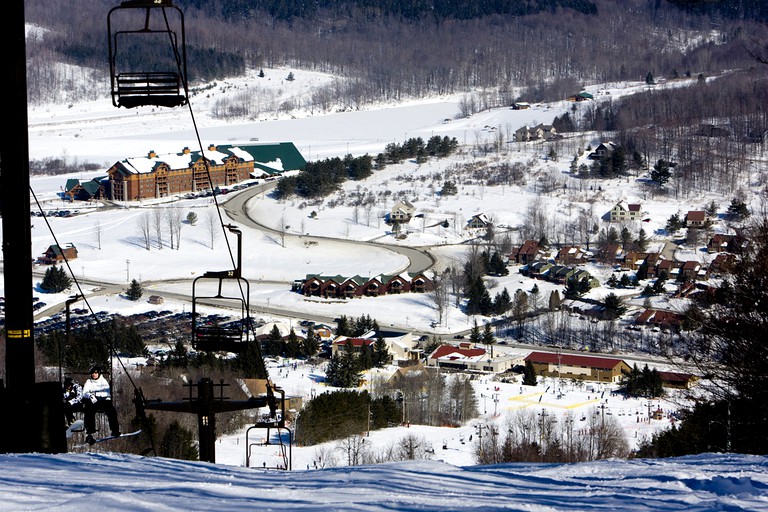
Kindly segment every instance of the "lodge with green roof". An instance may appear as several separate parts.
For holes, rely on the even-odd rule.
[[[305,169],[306,161],[292,142],[243,145],[209,145],[205,151],[195,151],[185,148],[179,153],[159,155],[152,150],[144,157],[129,158],[116,163],[107,170],[107,179],[102,182],[105,197],[113,200],[126,201],[165,197],[190,192],[194,193],[232,185],[251,178],[267,178],[288,171]]]

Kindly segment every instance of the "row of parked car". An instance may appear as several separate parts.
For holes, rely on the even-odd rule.
[[[75,215],[79,212],[75,210],[54,210],[52,211],[31,211],[31,216],[44,217],[58,217],[67,218]]]

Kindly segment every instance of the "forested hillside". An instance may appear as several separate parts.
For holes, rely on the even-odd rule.
[[[765,15],[765,8],[744,1],[712,2],[624,0],[542,0],[523,2],[483,2],[421,1],[367,2],[343,0],[321,2],[224,0],[178,0],[186,14],[188,57],[192,82],[242,74],[246,68],[291,67],[328,72],[349,78],[309,98],[299,98],[295,102],[355,108],[383,100],[396,101],[412,97],[473,91],[472,109],[507,104],[517,98],[538,102],[566,97],[587,83],[642,79],[650,73],[657,78],[686,74],[714,76],[724,69],[747,68],[755,64],[748,50],[760,51],[766,29],[755,21]],[[107,69],[106,18],[108,10],[119,3],[114,0],[27,0],[27,20],[41,27],[27,43],[30,56],[30,101],[34,104],[49,101],[74,101],[105,93],[104,75]],[[92,72],[54,66],[57,61],[85,66]]]

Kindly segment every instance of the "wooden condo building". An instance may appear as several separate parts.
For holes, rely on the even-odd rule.
[[[223,146],[209,145],[205,151],[195,151],[185,148],[179,153],[159,155],[152,150],[144,157],[129,158],[114,164],[107,172],[108,176],[106,194],[111,200],[126,201],[165,197],[190,192],[195,193],[235,184],[253,177],[266,177],[304,168],[307,163],[292,143],[265,144],[237,146],[227,145]]]

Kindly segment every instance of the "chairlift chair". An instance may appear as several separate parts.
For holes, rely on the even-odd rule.
[[[233,270],[217,271],[209,271],[198,277],[193,282],[192,305],[192,345],[196,350],[211,351],[223,351],[237,353],[242,351],[248,340],[252,325],[249,306],[250,284],[245,278],[241,277],[242,271],[242,231],[235,226],[227,224],[227,229],[237,236],[237,259],[236,266]],[[218,304],[240,310],[240,321],[209,325],[201,322],[198,310],[202,300],[209,304]],[[211,292],[212,284],[216,289],[215,293]]]
[[[187,104],[187,74],[184,23],[183,12],[169,0],[124,0],[120,5],[111,9],[107,17],[108,31],[111,90],[113,106],[132,108],[142,106],[177,107]],[[177,13],[176,30],[171,29],[168,12]],[[170,52],[163,59],[159,58],[157,52],[163,48]],[[152,49],[152,55],[141,55],[144,51]],[[146,67],[142,71],[135,67]],[[167,47],[162,39],[167,39]],[[126,24],[128,28],[119,28]]]

